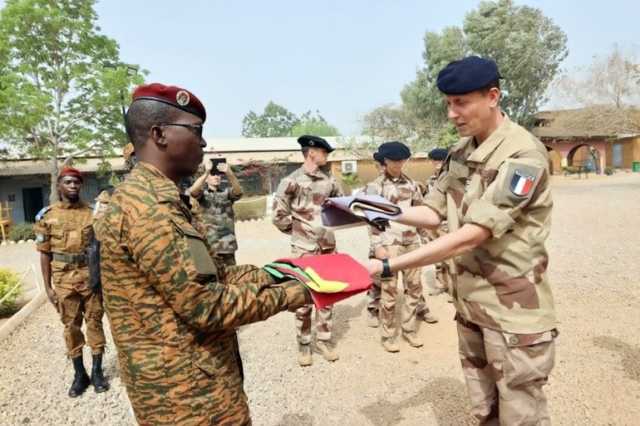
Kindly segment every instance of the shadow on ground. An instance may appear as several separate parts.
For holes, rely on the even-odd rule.
[[[640,346],[633,346],[617,338],[609,336],[600,336],[593,339],[595,347],[597,347],[618,353],[623,357],[621,362],[623,370],[628,378],[635,381],[640,381]]]
[[[334,342],[337,343],[347,334],[351,326],[351,321],[364,315],[364,310],[368,300],[363,300],[354,306],[351,306],[346,304],[334,306],[333,319],[333,328],[332,333]]]
[[[313,421],[312,417],[308,414],[298,414],[286,413],[283,417],[277,424],[276,426],[313,426]]]
[[[442,377],[431,380],[414,395],[403,401],[393,403],[383,399],[364,407],[360,410],[373,426],[387,426],[396,425],[405,420],[403,412],[408,409],[421,407],[425,410],[432,410],[438,425],[455,425],[474,424],[474,419],[469,415],[470,409],[464,384],[458,380]]]

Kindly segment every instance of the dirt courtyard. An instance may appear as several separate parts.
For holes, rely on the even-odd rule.
[[[550,275],[559,319],[556,364],[546,388],[553,423],[559,425],[638,425],[640,420],[640,174],[620,174],[580,180],[573,178],[553,178],[554,202],[553,226],[548,246],[550,254]],[[240,344],[245,370],[245,386],[255,426],[360,425],[454,425],[475,424],[469,414],[469,406],[458,357],[453,309],[444,296],[427,297],[427,302],[441,322],[420,327],[419,334],[426,346],[415,350],[402,341],[399,354],[387,354],[379,344],[378,330],[366,327],[364,294],[335,306],[334,333],[340,360],[331,365],[315,354],[313,367],[303,368],[297,366],[294,315],[287,312],[261,323],[241,328]],[[115,361],[115,350],[112,345],[105,356],[106,372],[113,387],[108,393],[97,395],[91,390],[75,400],[66,396],[72,373],[71,363],[65,360],[62,327],[52,307],[47,303],[0,345],[0,425],[34,424],[43,425],[133,425]],[[239,263],[261,264],[289,254],[288,241],[267,221],[238,223]],[[365,228],[338,231],[338,249],[363,260],[367,254],[368,240]],[[0,266],[10,266],[5,246],[0,247]],[[89,354],[85,352],[85,364],[89,364]]]

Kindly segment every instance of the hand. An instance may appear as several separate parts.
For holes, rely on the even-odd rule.
[[[229,174],[230,170],[230,169],[227,163],[219,163],[217,166],[217,170],[225,174]]]
[[[368,263],[366,266],[369,273],[372,277],[379,276],[382,272],[383,268],[382,261],[378,259],[369,259]]]
[[[58,300],[57,296],[52,288],[48,287],[46,290],[46,293],[49,300],[56,310],[57,311],[59,310],[58,305]]]
[[[211,161],[205,160],[205,174],[209,175],[212,169],[213,165],[213,163]]]
[[[381,260],[389,257],[387,250],[382,246],[378,246],[374,251],[374,255],[376,259],[380,259]]]

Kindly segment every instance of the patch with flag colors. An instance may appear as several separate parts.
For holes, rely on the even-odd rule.
[[[523,172],[519,170],[515,170],[510,183],[510,189],[512,193],[518,196],[523,197],[527,196],[531,190],[534,186],[535,180],[535,176],[528,175]]]

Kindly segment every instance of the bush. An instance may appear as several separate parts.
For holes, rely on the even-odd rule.
[[[28,240],[35,240],[35,233],[33,229],[33,224],[29,223],[25,223],[23,224],[19,224],[11,227],[9,233],[9,239],[13,241]]]
[[[12,314],[17,310],[16,301],[21,292],[21,288],[19,285],[17,289],[13,289],[19,282],[19,276],[11,270],[3,268],[0,268],[0,300],[3,300],[0,304],[0,315],[4,316]],[[6,295],[8,297],[4,299]]]
[[[236,220],[240,221],[252,219],[259,219],[264,217],[266,213],[266,205],[267,197],[261,196],[257,197],[246,198],[234,203],[233,207],[236,219]]]

